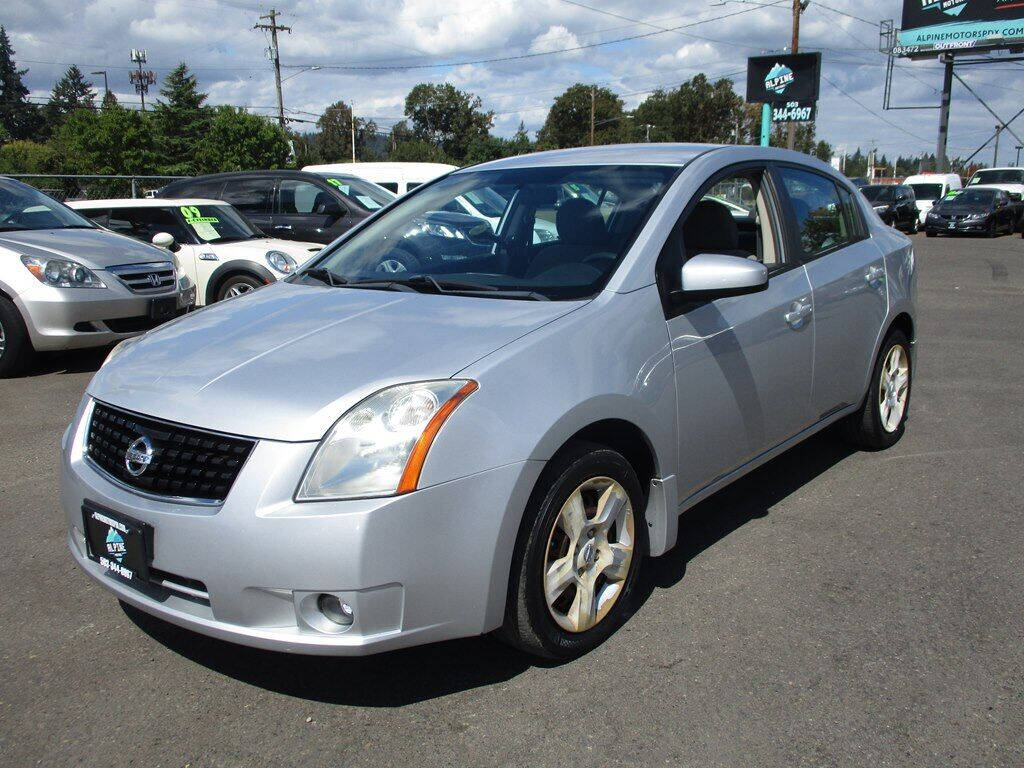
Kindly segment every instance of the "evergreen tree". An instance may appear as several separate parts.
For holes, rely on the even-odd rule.
[[[40,126],[39,109],[28,101],[29,89],[22,83],[22,76],[27,73],[27,69],[20,70],[16,68],[14,60],[15,51],[11,45],[4,27],[0,25],[0,125],[4,128],[3,132],[11,139],[30,139]]]
[[[106,91],[101,102],[101,108],[106,109],[118,106],[118,102],[116,97],[112,91]]]
[[[54,85],[49,101],[42,111],[45,117],[45,130],[47,134],[52,133],[66,118],[74,110],[82,108],[94,108],[95,93],[76,65],[71,65],[59,81]]]
[[[198,90],[196,76],[190,74],[187,64],[183,62],[168,74],[160,91],[162,99],[158,100],[153,112],[154,126],[157,132],[158,144],[165,161],[164,172],[175,175],[191,175],[200,171],[195,154],[212,122],[210,109],[203,105],[208,95]]]

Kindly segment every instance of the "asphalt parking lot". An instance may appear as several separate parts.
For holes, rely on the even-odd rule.
[[[184,766],[323,765],[556,765],[663,764],[694,766],[1024,766],[1024,335],[1024,239],[928,239],[915,236],[919,281],[919,354],[907,434],[893,450],[855,454],[826,434],[796,448],[683,516],[679,548],[645,565],[641,606],[621,632],[592,654],[561,666],[543,666],[488,639],[472,639],[361,659],[304,658],[255,651],[200,637],[127,609],[76,570],[66,549],[57,478],[59,438],[104,351],[47,357],[27,376],[0,385],[0,765]]]

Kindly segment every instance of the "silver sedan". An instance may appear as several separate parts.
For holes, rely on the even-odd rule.
[[[155,616],[208,635],[259,647],[311,654],[361,654],[494,631],[510,642],[540,656],[566,658],[594,648],[628,617],[642,560],[668,552],[682,536],[680,513],[805,438],[836,423],[855,445],[881,450],[900,440],[907,418],[914,361],[914,258],[910,239],[884,225],[847,180],[822,163],[795,152],[751,147],[662,144],[591,148],[526,155],[467,168],[423,186],[331,244],[298,274],[261,291],[218,304],[118,346],[92,381],[63,440],[62,489],[72,554],[82,569],[120,598]],[[503,209],[495,221],[453,211],[453,200],[476,194],[501,197]],[[538,226],[558,236],[537,243]]]

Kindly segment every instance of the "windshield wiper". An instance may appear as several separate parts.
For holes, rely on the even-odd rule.
[[[432,289],[436,293],[446,295],[476,295],[500,298],[509,298],[548,301],[548,296],[529,290],[503,289],[492,285],[462,281],[439,280],[430,275],[421,274],[403,278],[396,278],[385,280],[369,280],[350,282],[344,287],[357,288],[371,288],[387,290],[412,291],[423,292],[423,289]]]
[[[329,269],[322,267],[315,267],[303,271],[300,276],[305,277],[310,277],[321,281],[333,287],[335,287],[348,284],[349,281],[344,277],[335,273]]]

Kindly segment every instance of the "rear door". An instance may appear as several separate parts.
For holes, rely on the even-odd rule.
[[[285,179],[278,181],[273,225],[270,232],[273,236],[303,241],[325,243],[330,242],[350,227],[353,219],[347,207],[340,199],[340,195],[327,184],[298,179]]]
[[[271,176],[243,176],[227,179],[220,193],[220,199],[231,204],[237,209],[254,225],[265,233],[270,234],[273,223],[273,204],[275,185],[275,179]]]
[[[849,191],[829,177],[803,168],[780,166],[776,171],[791,221],[791,247],[804,262],[813,292],[814,318],[814,362],[811,400],[815,416],[819,419],[862,401],[875,343],[886,316],[888,299],[883,254],[870,237],[860,208]]]

